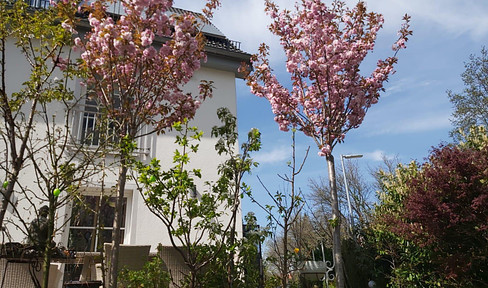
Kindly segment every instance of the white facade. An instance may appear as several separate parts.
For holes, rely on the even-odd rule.
[[[190,166],[202,169],[202,179],[197,181],[197,192],[204,192],[203,182],[218,180],[217,167],[224,159],[215,152],[214,146],[217,140],[210,137],[212,127],[221,124],[216,115],[217,108],[226,107],[235,115],[237,111],[236,104],[236,78],[241,78],[237,70],[241,63],[249,60],[249,55],[237,49],[229,49],[225,47],[207,47],[208,60],[194,75],[191,81],[184,87],[184,91],[198,94],[198,86],[201,80],[213,81],[213,96],[203,102],[191,124],[196,126],[203,131],[204,135],[200,143],[199,153],[191,155]],[[133,181],[127,181],[126,188],[127,207],[125,218],[124,239],[123,244],[138,245],[151,245],[151,251],[155,251],[159,242],[167,247],[171,245],[165,228],[162,222],[150,212],[146,206]],[[173,166],[172,159],[174,150],[178,148],[174,143],[175,139],[173,133],[159,134],[152,134],[144,138],[145,153],[139,155],[141,160],[148,162],[153,158],[159,159],[163,167],[167,168]],[[19,91],[23,82],[28,79],[30,68],[24,57],[11,42],[7,42],[7,68],[8,94]],[[57,211],[58,227],[65,225],[56,235],[55,242],[60,243],[64,246],[69,246],[70,215],[73,206],[69,203]],[[20,183],[35,193],[38,188],[34,171],[31,166],[26,166],[21,172]],[[23,219],[27,224],[36,216],[31,205],[21,197],[15,195],[18,199],[16,207],[21,213]],[[100,175],[93,177],[83,188],[85,195],[98,195],[102,184]],[[48,107],[49,114],[56,115],[56,121],[62,128],[65,121],[64,107],[51,102]],[[6,225],[9,237],[3,241],[23,242],[26,237],[24,232],[12,225]],[[82,79],[74,79],[69,84],[77,97],[83,97],[83,88],[79,83]],[[117,174],[107,170],[107,176],[102,183],[106,187],[115,186]],[[36,135],[41,139],[47,130],[40,120],[35,130]],[[238,235],[242,235],[242,216],[239,211],[237,231]],[[75,119],[79,114],[69,121],[71,130],[78,128]],[[5,143],[0,142],[0,153],[8,153]],[[48,203],[43,203],[32,197],[38,208]],[[7,213],[7,217],[12,221],[16,221],[12,213]],[[231,43],[226,39],[222,38],[225,43]],[[47,157],[40,154],[40,158]],[[107,163],[112,161],[107,158]],[[219,37],[223,35],[212,35]]]

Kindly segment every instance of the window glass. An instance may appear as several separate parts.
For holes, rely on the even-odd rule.
[[[112,235],[115,206],[115,197],[83,196],[73,204],[68,243],[68,247],[77,251],[97,251],[101,250],[103,243],[112,241]],[[121,243],[123,243],[123,236],[125,228],[125,218],[127,202],[125,197],[122,212],[121,239]]]

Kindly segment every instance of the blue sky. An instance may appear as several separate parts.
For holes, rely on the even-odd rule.
[[[422,162],[432,147],[451,140],[448,134],[451,128],[449,119],[453,110],[447,96],[446,90],[461,92],[463,85],[460,75],[470,54],[479,54],[482,46],[488,44],[488,2],[484,0],[366,0],[368,10],[382,13],[385,18],[384,28],[380,30],[375,52],[367,57],[362,73],[369,74],[377,60],[392,55],[391,46],[397,37],[396,33],[401,23],[402,16],[407,12],[412,18],[411,25],[414,33],[407,45],[407,49],[399,52],[399,62],[377,105],[370,108],[362,125],[345,136],[345,142],[336,146],[333,153],[336,159],[336,167],[340,169],[340,154],[364,154],[363,158],[356,160],[366,174],[369,167],[377,167],[381,162],[381,155],[396,156],[404,163],[414,160]],[[256,127],[262,132],[263,148],[254,158],[261,164],[245,181],[253,187],[254,194],[259,201],[267,201],[262,188],[256,178],[257,174],[271,191],[283,188],[283,184],[276,175],[287,173],[286,164],[291,155],[291,134],[278,131],[278,126],[274,121],[268,102],[251,94],[243,81],[237,81],[239,131],[242,140],[249,129]],[[284,57],[277,40],[266,28],[270,20],[264,13],[264,0],[222,0],[222,7],[216,12],[212,21],[228,38],[241,42],[241,48],[248,53],[256,53],[260,43],[265,42],[271,46],[271,64],[283,84],[287,83],[288,77],[284,68]],[[299,158],[310,145],[310,153],[303,171],[299,176],[298,185],[305,194],[308,190],[309,178],[327,177],[326,161],[317,155],[317,149],[313,142],[302,135],[297,135],[297,151]],[[174,6],[195,11],[200,11],[204,1],[176,0]],[[260,210],[245,198],[242,206],[244,212]],[[281,7],[292,8],[294,1],[274,1]],[[257,213],[263,222],[262,213]],[[350,4],[357,1],[345,1]]]

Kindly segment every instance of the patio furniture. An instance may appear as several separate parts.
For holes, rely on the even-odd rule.
[[[39,280],[42,277],[40,269],[36,270],[38,263],[33,262],[33,259],[7,258],[0,259],[1,278],[0,287],[3,288],[12,288],[17,287],[34,288],[39,284]]]
[[[119,249],[118,268],[119,271],[125,268],[126,269],[134,271],[136,270],[140,270],[143,268],[144,264],[148,262],[149,253],[150,249],[150,245],[120,245]],[[107,269],[110,267],[110,262],[112,255],[112,243],[105,243],[104,246],[105,257]]]
[[[180,253],[172,246],[163,246],[159,255],[165,264],[167,269],[171,276],[174,283],[181,283],[185,276],[189,274],[189,269]],[[169,287],[174,287],[172,283]]]
[[[0,288],[27,288],[39,286],[43,278],[43,274],[41,268],[42,263],[37,259],[6,258],[0,258]],[[61,269],[62,265],[61,263],[50,263],[49,280],[49,287],[60,287],[63,273]]]
[[[118,271],[121,271],[123,269],[127,269],[132,271],[141,270],[148,261],[150,248],[150,245],[120,245],[119,250],[118,267]],[[112,243],[104,243],[105,272],[103,275],[107,276],[110,269],[110,263],[112,255]],[[103,280],[102,274],[101,264],[96,264],[96,273],[92,271],[92,275],[96,274],[96,280]],[[106,283],[108,281],[103,281]]]
[[[16,242],[8,242],[0,245],[0,288],[21,288],[39,287],[43,279],[42,267],[43,261],[42,255],[33,250],[32,246],[26,245]],[[69,260],[66,258],[62,259],[54,258],[53,256],[49,271],[49,279],[48,286],[54,288],[61,287],[63,271],[62,270],[63,265],[60,263]],[[62,262],[55,262],[60,259]]]
[[[64,285],[65,288],[98,288],[104,284],[102,283],[104,282],[95,280],[96,281],[74,281],[66,282]]]

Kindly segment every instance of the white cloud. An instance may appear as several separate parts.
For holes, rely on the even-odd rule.
[[[383,117],[381,121],[362,129],[369,131],[368,136],[386,135],[385,134],[395,135],[413,133],[418,133],[432,131],[441,129],[445,130],[451,128],[451,123],[449,119],[449,115],[441,114],[436,114],[419,114],[415,115],[409,114],[405,117],[400,119],[396,119],[392,117]]]
[[[254,160],[260,164],[272,164],[276,163],[283,162],[289,158],[290,156],[291,150],[289,146],[280,146],[282,147],[277,147],[269,151],[261,151],[255,154]]]
[[[488,34],[488,5],[486,0],[433,0],[429,1],[421,0],[366,0],[368,10],[382,13],[385,18],[384,31],[395,33],[399,29],[403,15],[407,13],[412,16],[412,21],[416,29],[422,29],[422,24],[427,28],[433,25],[454,34],[468,33],[474,38]],[[226,35],[232,40],[241,41],[243,50],[255,54],[261,42],[268,42],[275,54],[278,43],[277,39],[272,36],[267,27],[270,22],[269,17],[264,12],[264,0],[242,0],[238,1],[222,0],[222,5],[215,13],[212,22]],[[174,5],[177,7],[194,11],[201,11],[205,1],[175,0]],[[280,8],[293,9],[295,1],[285,0],[275,0]],[[354,5],[357,0],[347,0],[349,6]]]
[[[412,16],[412,22],[419,29],[419,25],[434,25],[451,33],[457,34],[468,33],[474,38],[488,34],[488,19],[486,16],[488,13],[488,6],[486,0],[466,0],[462,1],[456,0],[433,0],[429,1],[421,0],[366,0],[369,9],[381,13],[385,16],[385,27],[387,30],[398,29],[402,16],[406,13]]]
[[[384,157],[385,158],[389,160],[395,159],[396,155],[386,153],[385,151],[381,150],[376,150],[372,152],[367,152],[363,154],[365,158],[366,158],[370,160],[380,162],[378,161],[383,161]]]
[[[257,51],[259,44],[266,41],[271,36],[266,27],[270,22],[269,17],[264,14],[264,1],[258,0],[247,0],[235,1],[223,0],[222,5],[214,14],[214,18],[210,21],[229,38],[236,41],[240,41],[242,44],[241,48],[245,51],[253,53]],[[175,7],[196,11],[201,11],[205,1],[193,1],[175,0]]]

